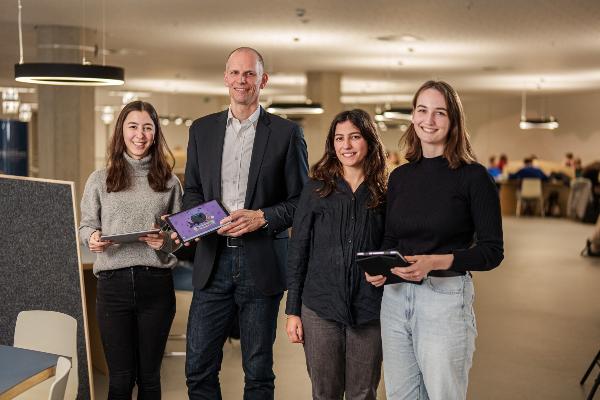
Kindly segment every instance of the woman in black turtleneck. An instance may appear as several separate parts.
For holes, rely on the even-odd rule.
[[[475,161],[464,124],[462,105],[456,91],[445,82],[428,81],[420,87],[413,99],[412,123],[404,138],[408,163],[396,169],[389,178],[386,227],[382,249],[397,249],[412,265],[405,268],[393,268],[392,272],[409,282],[385,286],[381,312],[381,322],[384,362],[384,375],[388,399],[406,399],[457,400],[466,398],[468,379],[477,331],[472,307],[474,294],[470,271],[492,270],[503,260],[503,242],[498,190],[484,167]],[[380,286],[386,282],[384,276],[366,277],[373,285]]]

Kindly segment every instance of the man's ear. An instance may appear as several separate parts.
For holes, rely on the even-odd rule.
[[[263,89],[266,85],[268,81],[268,77],[269,78],[267,73],[263,73],[261,81],[260,88]]]

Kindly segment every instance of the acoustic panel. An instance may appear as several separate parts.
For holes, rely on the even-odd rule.
[[[87,316],[85,310],[83,281],[80,263],[76,223],[74,209],[74,194],[73,183],[0,175],[0,293],[0,344],[12,345],[17,315],[22,310],[46,310],[60,312],[71,316],[77,320],[78,371],[79,380],[78,399],[93,399],[90,369],[89,348],[87,334]],[[44,335],[43,329],[39,334]]]

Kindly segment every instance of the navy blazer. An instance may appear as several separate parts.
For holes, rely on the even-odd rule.
[[[286,288],[285,275],[288,236],[287,229],[292,225],[295,209],[308,174],[307,149],[301,128],[296,123],[268,113],[262,107],[257,125],[250,165],[244,209],[263,210],[269,227],[243,235],[246,261],[258,289],[265,295],[281,294]],[[184,187],[183,209],[188,209],[202,203],[215,199],[221,200],[221,174],[222,156],[228,112],[226,110],[197,119],[190,127]],[[217,260],[218,234],[213,234],[201,239],[196,246],[192,284],[196,288],[204,288],[207,284]]]

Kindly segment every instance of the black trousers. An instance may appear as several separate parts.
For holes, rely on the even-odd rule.
[[[161,399],[160,368],[166,343],[175,313],[175,297],[171,269],[137,266],[117,270],[100,272],[98,277],[97,294],[97,317],[109,372],[109,388],[108,399],[131,399],[134,385],[138,385],[138,399]]]

